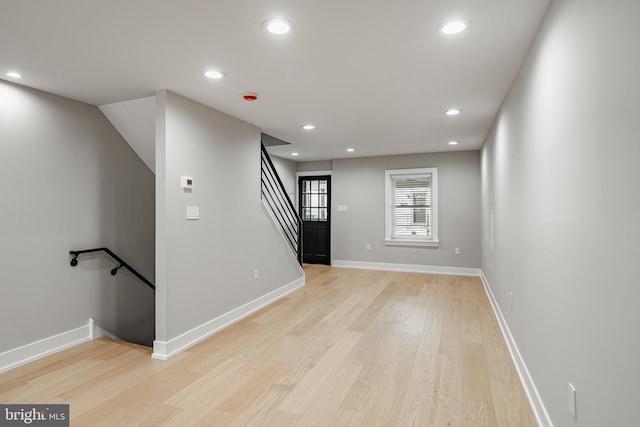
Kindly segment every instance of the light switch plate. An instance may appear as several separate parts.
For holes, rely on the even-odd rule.
[[[189,220],[195,220],[199,219],[199,207],[197,206],[187,206],[186,209],[186,219]]]
[[[338,204],[337,209],[339,212],[344,212],[348,211],[348,205],[339,205]]]

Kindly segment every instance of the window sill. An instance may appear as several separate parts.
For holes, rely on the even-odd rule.
[[[387,246],[400,246],[423,247],[439,247],[439,241],[437,240],[424,241],[418,240],[412,240],[390,239],[385,239],[384,243]]]

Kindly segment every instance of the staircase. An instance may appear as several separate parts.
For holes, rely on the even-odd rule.
[[[105,276],[101,283],[91,292],[98,292],[108,310],[98,310],[94,312],[95,319],[91,319],[91,331],[92,337],[104,337],[148,346],[152,345],[155,335],[155,285],[107,247],[90,249],[74,250],[69,251],[70,259],[70,266],[80,270],[78,274],[88,271],[105,268],[113,277]],[[105,255],[109,257],[116,264],[111,264]]]
[[[302,266],[302,222],[293,203],[289,197],[283,184],[274,166],[264,145],[261,143],[261,196],[275,223],[297,260]]]

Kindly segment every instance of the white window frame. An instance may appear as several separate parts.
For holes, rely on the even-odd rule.
[[[438,228],[438,181],[437,168],[431,168],[397,169],[389,170],[385,170],[385,245],[394,246],[424,246],[439,247]],[[393,197],[393,178],[401,176],[411,176],[413,175],[418,176],[431,175],[431,213],[432,217],[431,236],[414,236],[416,237],[405,236],[399,237],[393,236],[393,219],[395,216],[395,209]]]

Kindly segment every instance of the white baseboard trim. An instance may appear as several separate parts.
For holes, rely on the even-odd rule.
[[[340,260],[332,260],[332,266],[335,267],[391,271],[409,272],[426,273],[448,275],[469,276],[479,277],[482,270],[475,268],[452,267],[406,264],[383,263],[371,262],[352,261]]]
[[[511,333],[505,318],[502,313],[484,272],[481,270],[480,276],[486,293],[490,302],[513,361],[519,378],[531,407],[538,426],[543,427],[553,427],[552,421],[540,396],[521,354]]]
[[[93,339],[93,319],[90,319],[87,325],[52,336],[2,353],[0,353],[0,373],[8,371],[52,354],[91,340]]]
[[[246,317],[280,299],[305,285],[305,275],[286,285],[220,316],[190,330],[177,337],[165,342],[161,341],[154,341],[152,358],[163,360],[167,360],[219,331],[228,327]]]

